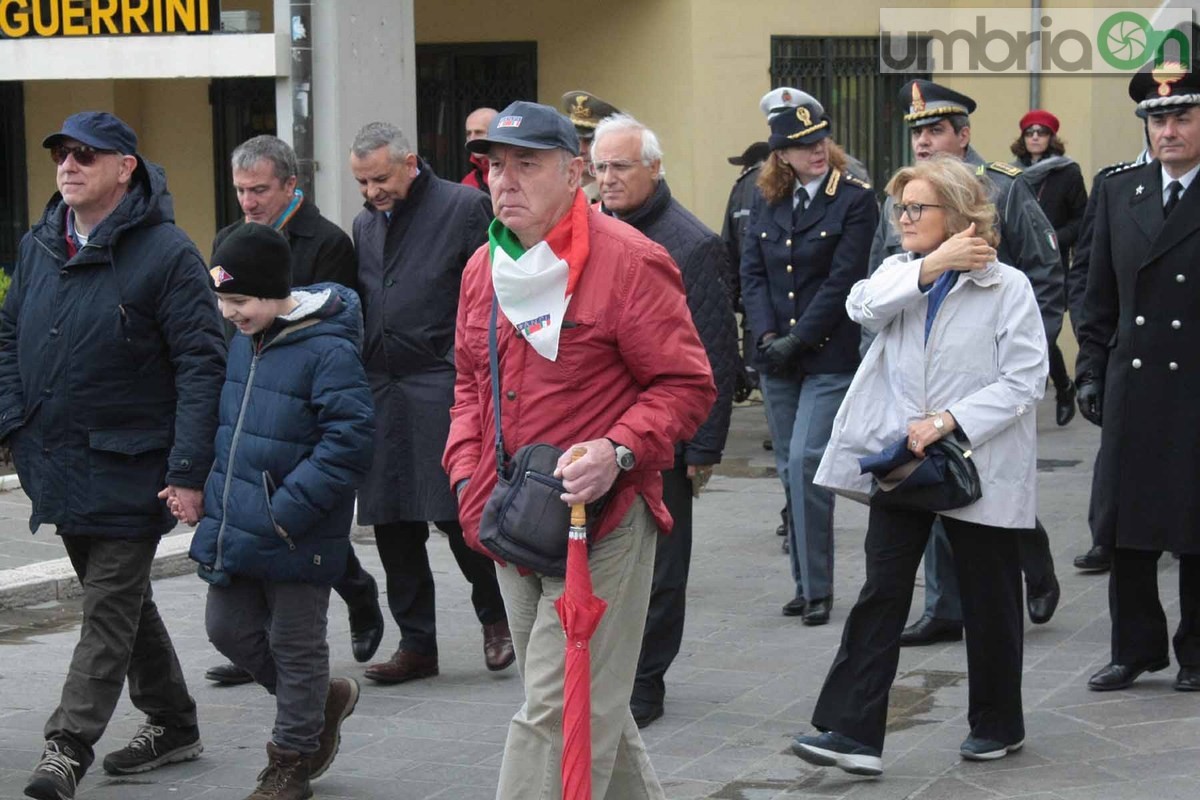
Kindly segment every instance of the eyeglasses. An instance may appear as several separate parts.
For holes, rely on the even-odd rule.
[[[902,216],[906,213],[912,222],[918,222],[921,218],[924,209],[929,208],[943,208],[943,206],[938,204],[908,203],[910,204],[897,204],[893,205],[891,212],[894,219],[899,222]]]
[[[49,152],[53,162],[57,165],[64,163],[68,156],[73,156],[77,164],[83,167],[89,167],[93,165],[100,154],[117,154],[116,150],[98,149],[87,145],[71,146],[59,144],[51,147]]]
[[[638,165],[647,166],[649,162],[643,161],[627,161],[618,160],[614,161],[603,161],[589,163],[588,170],[592,176],[597,177],[602,173],[611,170],[618,175],[624,175]]]
[[[1029,138],[1034,136],[1043,137],[1048,137],[1052,135],[1052,131],[1047,128],[1035,126],[1026,129],[1023,133],[1024,137]]]

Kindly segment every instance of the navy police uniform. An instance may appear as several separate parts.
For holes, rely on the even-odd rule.
[[[1090,421],[1103,424],[1094,490],[1109,499],[1095,508],[1095,541],[1114,548],[1110,575],[1111,663],[1090,678],[1089,688],[1102,691],[1127,687],[1140,673],[1168,667],[1168,629],[1157,587],[1157,563],[1163,551],[1179,553],[1180,622],[1172,640],[1180,669],[1175,686],[1179,690],[1200,691],[1200,495],[1194,489],[1200,481],[1200,420],[1194,409],[1200,392],[1200,224],[1200,189],[1195,180],[1199,164],[1172,162],[1173,177],[1158,159],[1108,175],[1102,185],[1097,202],[1077,369],[1080,410]],[[1177,64],[1138,73],[1130,82],[1130,95],[1138,104],[1139,115],[1171,115],[1183,112],[1200,113],[1200,62],[1194,62],[1189,72]],[[1182,192],[1172,202],[1171,181],[1180,181]]]

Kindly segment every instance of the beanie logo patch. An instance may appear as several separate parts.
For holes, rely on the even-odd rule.
[[[215,287],[219,287],[229,281],[233,280],[233,276],[231,275],[220,266],[219,265],[211,268],[209,272]]]

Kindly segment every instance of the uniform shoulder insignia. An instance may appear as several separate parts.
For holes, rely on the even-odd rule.
[[[860,188],[867,189],[871,189],[871,184],[848,172],[843,174],[843,179],[848,183]]]
[[[1022,174],[1022,169],[1004,162],[989,162],[986,168],[1014,178]]]
[[[1106,177],[1120,173],[1141,165],[1134,161],[1121,161],[1104,167],[1099,170],[1097,175],[1102,175]]]
[[[827,181],[825,189],[825,194],[831,197],[835,195],[840,181],[844,176],[842,172],[836,167],[831,170],[830,176]]]

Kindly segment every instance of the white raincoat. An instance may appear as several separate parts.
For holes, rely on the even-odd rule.
[[[963,272],[937,311],[927,345],[924,335],[928,297],[917,285],[921,260],[906,253],[887,258],[872,276],[853,285],[845,305],[851,319],[877,335],[859,367],[835,419],[832,434],[813,482],[863,503],[868,500],[872,476],[860,474],[858,458],[876,453],[906,435],[908,424],[930,414],[948,410],[968,438],[982,483],[982,499],[964,508],[943,512],[944,516],[997,527],[1033,528],[1036,514],[1036,403],[1043,396],[1048,369],[1046,340],[1036,299],[1027,277],[1018,270],[995,261],[983,270]]]

